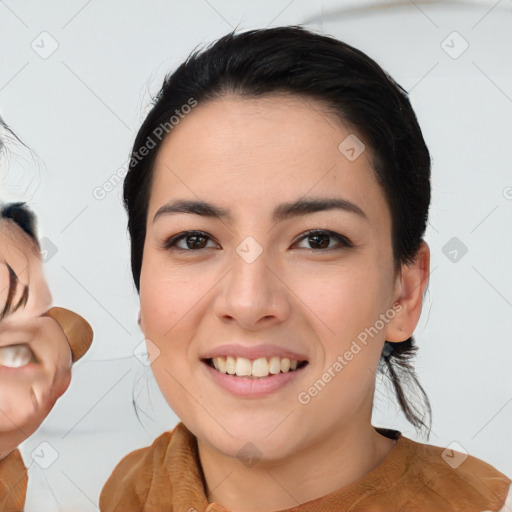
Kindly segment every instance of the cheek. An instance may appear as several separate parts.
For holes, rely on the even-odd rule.
[[[197,371],[195,363],[194,341],[197,337],[208,302],[206,295],[213,285],[206,277],[206,272],[192,272],[182,266],[170,265],[164,260],[154,257],[151,253],[142,267],[140,285],[140,309],[141,321],[140,326],[145,338],[152,343],[146,343],[148,353],[152,362],[152,369],[158,383],[166,398],[180,396],[180,383],[185,385],[192,372]]]
[[[151,363],[151,369],[158,385],[164,397],[169,405],[180,418],[186,413],[187,403],[187,394],[182,391],[186,388],[188,379],[187,370],[189,362],[187,361],[188,345],[187,340],[194,336],[190,331],[190,327],[188,314],[192,314],[191,307],[193,285],[182,276],[178,277],[165,271],[162,264],[149,257],[145,261],[141,272],[140,287],[140,301],[141,329],[146,339],[146,347]]]
[[[305,272],[297,281],[297,294],[313,312],[317,319],[321,321],[332,339],[337,344],[354,336],[362,329],[373,323],[385,301],[385,293],[379,268],[376,262],[366,259],[356,264],[344,265],[337,268],[326,268],[323,275],[312,275]]]
[[[141,271],[140,292],[141,327],[146,336],[158,340],[163,337],[171,335],[174,326],[178,324],[198,301],[197,295],[201,292],[196,281],[187,278],[186,273],[173,271],[166,268],[164,263],[154,262],[149,258]]]

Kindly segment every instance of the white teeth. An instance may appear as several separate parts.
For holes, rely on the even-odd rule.
[[[269,359],[263,357],[253,360],[243,357],[236,358],[232,356],[223,357],[219,356],[212,359],[212,362],[215,369],[222,373],[244,377],[252,376],[261,378],[281,373],[286,373],[297,369],[298,365],[298,361],[287,358],[281,358],[277,356],[273,356]]]
[[[217,357],[212,359],[213,364],[215,368],[216,369],[222,373],[226,373],[226,367],[227,365],[225,359],[221,357]],[[233,373],[234,375],[234,370]]]
[[[225,369],[227,374],[235,375],[236,371],[236,360],[233,356],[229,356],[226,358]]]
[[[264,377],[268,376],[269,372],[269,365],[266,358],[261,358],[254,360],[252,364],[252,375],[256,377]]]
[[[275,356],[274,356],[270,358],[269,368],[269,372],[272,374],[276,374],[280,373],[281,369],[281,361],[279,357]]]
[[[25,365],[29,364],[32,359],[32,353],[28,345],[24,344],[23,345],[19,345],[7,346],[0,347],[0,364],[7,367],[18,368]]]
[[[216,358],[218,362],[218,366],[215,367],[221,372],[224,373],[226,373],[226,362],[224,358],[220,357]]]
[[[251,362],[248,358],[238,357],[236,360],[236,375],[239,376],[250,376],[252,372],[252,367]]]

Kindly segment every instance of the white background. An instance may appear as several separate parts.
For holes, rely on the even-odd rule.
[[[299,23],[335,36],[367,52],[408,91],[433,159],[431,216],[426,238],[432,252],[430,285],[415,337],[420,348],[416,368],[433,406],[433,431],[429,443],[444,447],[452,442],[512,476],[512,274],[509,267],[512,260],[512,1],[469,2],[362,2],[287,0],[277,1],[193,0],[185,2],[72,0],[65,2],[0,0],[0,113],[34,151],[35,157],[17,148],[9,169],[2,169],[0,198],[5,201],[26,200],[39,217],[39,236],[48,238],[58,251],[44,265],[56,304],[79,312],[92,324],[96,336],[88,354],[74,366],[72,385],[37,432],[20,447],[30,475],[26,511],[95,511],[102,486],[119,460],[131,450],[150,444],[158,434],[173,427],[178,421],[161,396],[150,371],[132,353],[144,338],[137,325],[138,299],[131,277],[126,217],[121,202],[121,185],[100,201],[93,196],[93,190],[123,168],[152,93],[157,92],[164,74],[178,65],[197,45],[211,42],[237,26],[241,30]],[[397,429],[408,437],[423,442],[379,386],[372,423]],[[446,245],[454,236],[469,249],[456,263],[446,256]],[[57,455],[56,461],[45,470],[31,458],[34,450]],[[131,403],[133,395],[142,411],[140,425]]]

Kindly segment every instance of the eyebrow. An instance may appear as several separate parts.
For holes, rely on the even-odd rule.
[[[9,281],[8,296],[3,308],[0,312],[0,321],[1,321],[21,307],[25,306],[28,300],[29,290],[28,286],[23,285],[23,290],[22,295],[19,300],[17,304],[13,307],[12,302],[15,296],[17,287],[19,281],[18,277],[14,271],[7,262],[4,262],[8,268],[9,274]]]
[[[273,211],[272,218],[273,222],[280,222],[287,219],[317,212],[336,209],[355,214],[365,219],[369,222],[369,219],[365,213],[358,205],[345,199],[337,197],[325,198],[300,199],[296,201],[283,203],[277,206]],[[160,216],[182,213],[194,214],[228,221],[232,221],[232,215],[228,209],[200,200],[175,200],[168,203],[159,208],[155,214],[153,220],[154,223]]]

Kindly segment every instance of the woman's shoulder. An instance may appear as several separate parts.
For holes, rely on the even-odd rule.
[[[24,506],[28,480],[27,470],[25,466],[19,449],[17,448],[4,458],[0,460],[0,511],[22,510]]]
[[[169,445],[180,425],[180,423],[171,430],[163,433],[155,439],[150,446],[137,449],[124,456],[116,466],[104,485],[100,495],[99,505],[102,512],[108,512],[116,510],[132,510],[135,505],[142,504],[146,502],[155,472],[163,466]]]
[[[498,511],[505,507],[507,499],[510,500],[511,479],[506,475],[490,464],[481,459],[466,453],[463,447],[457,444],[452,444],[447,447],[443,447],[419,442],[400,435],[400,456],[396,459],[400,464],[396,476],[397,488],[400,488],[400,482],[418,482],[404,492],[404,498],[423,511],[422,504],[426,506],[425,510],[429,510],[427,503],[434,501],[453,505],[453,510]]]
[[[416,441],[404,436],[397,431],[389,431],[386,436],[397,439],[395,446],[383,462],[359,481],[339,491],[336,499],[352,503],[355,499],[357,510],[378,506],[383,510],[416,510],[436,512],[458,510],[477,512],[499,512],[511,509],[512,497],[510,492],[511,480],[496,468],[482,460],[450,446],[446,448]],[[181,422],[172,431],[164,432],[150,446],[132,451],[120,461],[105,484],[100,496],[100,511],[105,512],[139,510],[138,506],[145,506],[152,510],[164,509],[178,495],[187,495],[187,504],[192,499],[200,505],[205,497],[197,490],[201,488],[201,475],[197,463],[196,444],[192,435]]]

